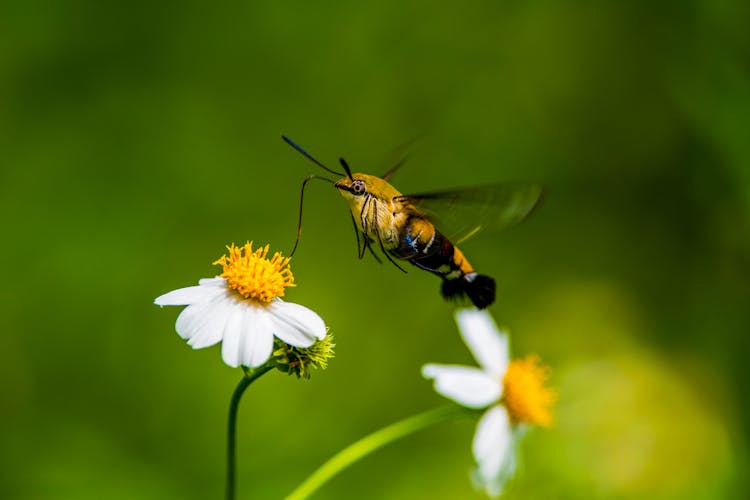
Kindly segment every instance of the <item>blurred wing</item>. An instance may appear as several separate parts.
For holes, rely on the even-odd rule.
[[[415,137],[399,145],[390,151],[384,162],[380,162],[379,167],[384,165],[387,170],[381,177],[388,182],[393,176],[411,157],[413,152],[417,147],[419,138]]]
[[[540,185],[530,184],[497,184],[451,191],[399,196],[394,201],[412,205],[427,215],[437,228],[455,244],[459,244],[482,231],[496,231],[515,225],[526,217],[533,209],[541,197],[542,189]]]

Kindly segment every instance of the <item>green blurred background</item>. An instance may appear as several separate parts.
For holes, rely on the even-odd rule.
[[[288,253],[294,240],[300,180],[318,170],[279,139],[285,132],[327,164],[344,155],[356,171],[382,173],[395,146],[417,136],[423,140],[393,183],[404,193],[518,179],[540,181],[548,190],[544,205],[525,223],[504,233],[484,235],[463,246],[476,268],[499,279],[499,297],[491,313],[511,329],[514,354],[538,353],[551,365],[560,396],[555,429],[531,432],[523,447],[523,466],[510,494],[525,498],[737,498],[750,496],[746,396],[750,290],[750,5],[739,0],[602,2],[594,1],[472,1],[448,7],[425,1],[184,3],[9,0],[0,5],[0,211],[4,236],[0,373],[0,497],[12,499],[219,498],[223,493],[225,421],[229,397],[241,373],[222,364],[219,347],[193,352],[173,331],[178,308],[155,308],[153,297],[218,272],[211,264],[230,242],[263,241]],[[287,296],[320,312],[337,338],[337,357],[308,382],[271,372],[249,390],[240,412],[239,498],[281,498],[333,452],[378,427],[445,402],[418,373],[424,362],[472,363],[452,321],[453,307],[440,299],[438,279],[358,259],[346,203],[322,182],[308,191],[303,240],[292,265],[299,286]],[[366,459],[326,486],[316,498],[481,498],[469,482],[474,421],[468,418],[425,430]]]

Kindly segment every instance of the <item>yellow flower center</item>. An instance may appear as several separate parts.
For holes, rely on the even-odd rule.
[[[268,260],[269,245],[253,250],[251,241],[242,247],[238,247],[233,244],[227,247],[229,255],[224,255],[212,264],[224,267],[221,277],[226,279],[228,287],[247,299],[251,299],[264,304],[270,303],[273,298],[284,296],[284,288],[295,286],[292,272],[288,266],[291,258],[284,258],[278,251]]]
[[[552,421],[551,409],[557,399],[556,391],[544,386],[549,377],[549,367],[542,365],[538,356],[532,354],[524,359],[511,361],[503,378],[504,394],[504,403],[513,423],[529,423],[547,427],[551,425]]]

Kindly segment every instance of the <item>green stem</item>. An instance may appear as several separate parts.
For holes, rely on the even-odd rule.
[[[322,465],[290,494],[286,498],[286,500],[302,500],[307,498],[328,481],[344,469],[371,453],[391,442],[442,421],[460,413],[463,408],[453,405],[427,411],[394,423],[375,432],[353,443],[339,452]]]
[[[245,369],[245,374],[237,386],[232,396],[230,403],[228,419],[227,450],[226,500],[234,500],[235,496],[236,474],[236,446],[237,438],[236,425],[238,408],[242,395],[251,383],[274,367],[271,362],[254,369]]]

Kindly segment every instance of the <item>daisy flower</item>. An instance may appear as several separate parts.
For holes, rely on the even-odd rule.
[[[213,263],[222,266],[223,271],[219,276],[200,280],[198,285],[174,290],[155,299],[155,304],[162,306],[187,306],[177,318],[175,329],[195,350],[222,343],[222,356],[225,363],[232,367],[243,366],[253,368],[264,364],[270,357],[274,348],[274,336],[291,347],[306,348],[326,336],[326,326],[318,314],[303,306],[282,300],[285,288],[296,286],[289,265],[290,258],[285,258],[278,252],[268,259],[269,245],[253,250],[251,242],[241,247],[233,245],[226,247],[229,253]]]
[[[476,461],[475,480],[491,497],[500,495],[506,482],[515,472],[517,444],[528,424],[546,427],[552,424],[551,408],[556,399],[556,393],[544,385],[548,377],[548,368],[542,365],[538,357],[532,355],[522,359],[510,360],[508,334],[498,329],[489,313],[483,310],[459,310],[455,316],[462,336],[480,367],[428,364],[421,370],[425,378],[434,379],[434,388],[440,394],[466,407],[474,409],[487,409],[480,419],[474,436],[472,449]]]

